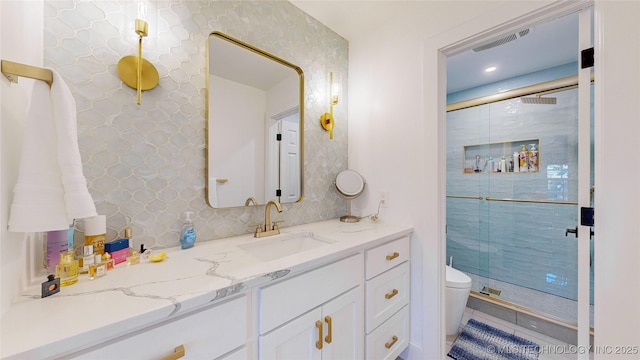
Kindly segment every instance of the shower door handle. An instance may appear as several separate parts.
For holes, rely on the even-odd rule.
[[[566,229],[565,236],[566,237],[570,233],[574,234],[577,239],[578,235],[578,228],[577,225],[575,229]]]

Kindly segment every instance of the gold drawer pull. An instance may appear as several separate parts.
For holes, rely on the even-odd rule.
[[[182,344],[174,348],[174,353],[166,356],[161,359],[162,360],[174,360],[179,359],[185,356],[185,348]]]
[[[391,299],[392,298],[398,294],[398,290],[396,289],[392,289],[394,290],[390,293],[385,294],[385,298],[387,299]]]
[[[385,347],[388,349],[389,349],[398,341],[398,337],[394,335],[392,338],[392,341],[390,342],[385,343]]]
[[[323,347],[323,323],[319,320],[317,320],[315,324],[318,329],[319,333],[318,341],[316,343],[316,347],[321,350]]]
[[[331,343],[332,341],[332,319],[330,316],[326,316],[324,319],[325,321],[328,325],[328,333],[326,337],[325,336],[325,340],[327,343]]]
[[[386,256],[386,260],[390,261],[391,260],[395,259],[395,258],[399,257],[400,254],[398,252],[394,252],[392,255],[388,255]]]

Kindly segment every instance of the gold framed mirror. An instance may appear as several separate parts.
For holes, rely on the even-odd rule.
[[[274,198],[281,203],[301,202],[303,195],[304,125],[303,121],[304,77],[301,68],[274,55],[215,30],[209,35],[206,45],[206,124],[206,196],[208,204],[215,208],[224,208],[265,204]]]

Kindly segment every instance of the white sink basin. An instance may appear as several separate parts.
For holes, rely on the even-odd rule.
[[[258,239],[250,243],[238,245],[239,248],[261,260],[265,261],[269,261],[306,251],[331,244],[316,237],[309,233],[302,234],[280,234]]]

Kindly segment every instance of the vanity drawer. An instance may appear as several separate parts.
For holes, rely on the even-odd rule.
[[[409,259],[410,242],[409,237],[404,237],[399,239],[366,251],[366,280],[370,279],[387,270]]]
[[[366,336],[366,359],[387,360],[392,359],[396,359],[401,352],[409,345],[409,307],[407,304],[405,307],[385,322],[378,328],[370,334]]]
[[[259,289],[259,333],[263,334],[292,319],[361,284],[363,277],[364,261],[362,253],[333,263],[294,277],[276,284]]]
[[[184,359],[214,359],[246,344],[248,335],[247,300],[246,295],[236,299],[222,303],[169,322],[160,324],[128,334],[94,348],[90,351],[79,354],[75,359],[161,359],[176,352],[179,346],[184,346]]]
[[[404,263],[366,282],[366,333],[369,333],[381,324],[388,318],[408,303],[410,296],[410,270],[409,261]]]

